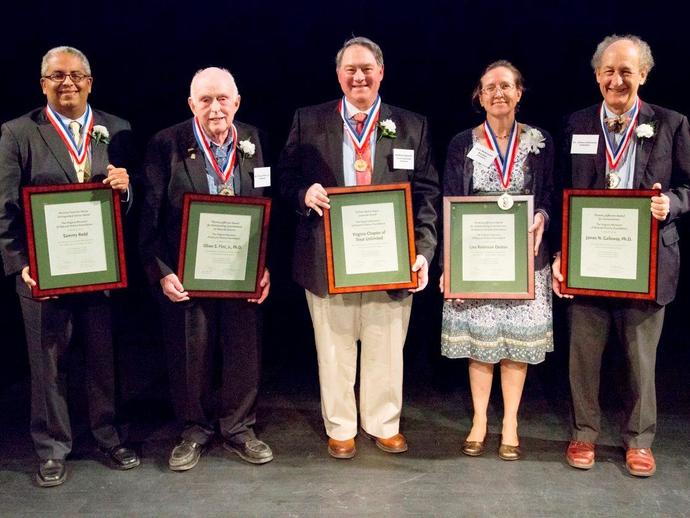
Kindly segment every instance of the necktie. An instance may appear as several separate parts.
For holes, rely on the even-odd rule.
[[[220,168],[224,168],[226,164],[228,159],[226,150],[219,146],[213,146],[213,151],[216,162]],[[218,193],[223,195],[230,196],[234,196],[235,192],[233,183],[233,179],[234,175],[231,173],[226,184],[218,185]]]
[[[356,151],[355,167],[356,183],[358,185],[371,185],[371,173],[372,169],[371,162],[371,156],[370,143],[367,141],[361,151],[361,153]],[[357,135],[361,135],[364,129],[364,123],[367,118],[367,113],[360,112],[351,117],[356,123],[355,132],[356,130]],[[366,167],[362,171],[358,170],[357,164],[362,161],[365,161]]]
[[[87,170],[88,164],[88,155],[80,165],[73,159],[74,166],[77,174],[78,181],[81,183],[88,181],[90,175]],[[81,145],[81,124],[76,121],[72,121],[68,124],[77,148]]]

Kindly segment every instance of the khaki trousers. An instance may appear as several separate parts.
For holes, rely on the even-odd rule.
[[[388,438],[398,433],[402,402],[403,364],[403,349],[408,327],[412,303],[412,296],[399,300],[394,300],[385,292],[374,292],[334,295],[321,298],[306,290],[306,297],[313,323],[318,360],[321,397],[321,408],[327,435],[337,440],[351,439],[357,434],[357,408],[354,390],[357,366],[357,340],[361,341],[360,374],[360,409],[361,425],[365,432],[375,437]]]

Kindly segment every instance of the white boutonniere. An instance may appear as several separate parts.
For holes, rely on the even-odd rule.
[[[110,140],[109,130],[103,125],[94,125],[92,131],[91,136],[92,142],[98,143],[109,144]]]
[[[638,125],[635,129],[635,133],[638,138],[650,138],[654,136],[655,132],[655,122],[653,121],[651,122]]]
[[[539,130],[535,128],[528,128],[523,131],[520,138],[520,146],[528,152],[539,154],[541,149],[545,148],[545,138]]]
[[[394,139],[397,137],[396,129],[397,130],[395,123],[390,119],[386,119],[378,122],[378,127],[380,131],[377,141],[384,137]]]
[[[240,152],[242,158],[248,158],[246,159],[252,158],[255,154],[256,150],[256,146],[248,137],[247,139],[239,141],[237,147]]]

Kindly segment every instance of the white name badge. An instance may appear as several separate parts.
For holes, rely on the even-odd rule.
[[[573,134],[571,145],[571,154],[597,154],[599,135],[593,135]]]
[[[478,143],[476,143],[467,155],[471,159],[476,162],[485,167],[490,167],[494,161],[497,156],[497,152],[486,147]]]
[[[271,187],[271,176],[270,167],[255,167],[254,170],[254,188]]]
[[[401,149],[393,148],[393,169],[414,170],[414,150],[410,149]]]

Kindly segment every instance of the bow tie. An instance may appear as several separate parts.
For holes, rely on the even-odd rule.
[[[621,133],[630,121],[630,117],[626,115],[616,115],[618,116],[608,117],[603,120],[607,125],[609,131],[615,133]]]

